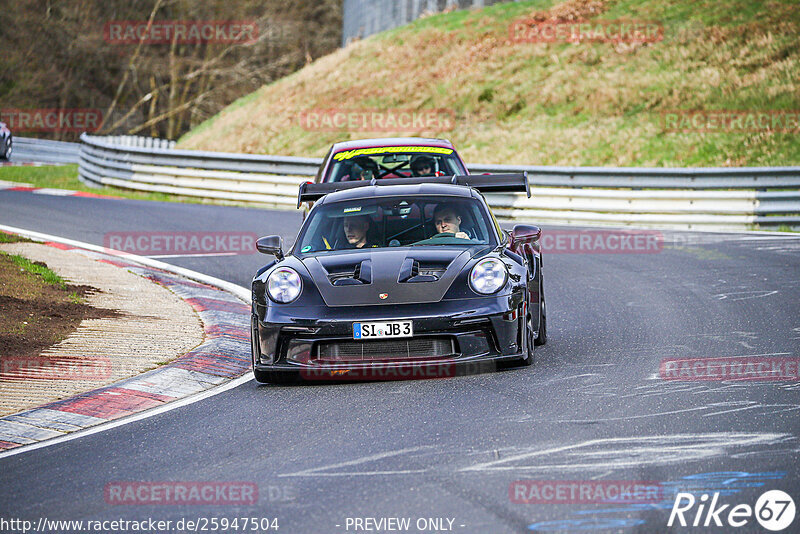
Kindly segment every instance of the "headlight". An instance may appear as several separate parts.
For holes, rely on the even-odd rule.
[[[298,273],[292,269],[287,267],[283,267],[275,270],[271,273],[267,281],[268,293],[271,299],[279,303],[289,303],[295,300],[300,294],[302,290],[302,282]]]
[[[491,294],[496,292],[505,286],[508,275],[506,267],[500,260],[494,258],[490,258],[478,262],[473,268],[470,274],[470,285],[475,292],[482,294]]]

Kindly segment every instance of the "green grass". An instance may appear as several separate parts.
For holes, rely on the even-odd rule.
[[[616,166],[772,166],[800,164],[800,133],[761,132],[757,133],[673,133],[662,130],[661,112],[679,110],[800,110],[800,42],[797,38],[800,16],[795,0],[752,1],[748,0],[615,0],[605,2],[591,20],[653,21],[664,27],[664,40],[648,44],[580,43],[514,43],[509,40],[509,23],[552,9],[546,16],[584,9],[584,1],[558,3],[554,0],[531,0],[498,4],[482,10],[464,10],[430,16],[355,43],[245,97],[181,139],[180,148],[214,150],[221,146],[234,152],[322,156],[333,142],[370,137],[384,137],[412,132],[324,132],[304,130],[296,119],[303,111],[332,108],[358,110],[367,108],[446,109],[456,113],[456,126],[448,131],[424,131],[415,134],[450,138],[468,162]]]
[[[62,289],[66,289],[66,281],[44,265],[40,263],[35,263],[22,256],[0,252],[3,256],[8,256],[12,262],[18,266],[23,270],[34,275],[38,276],[46,283],[50,285],[54,285]]]
[[[29,242],[33,242],[30,239],[14,234],[7,233],[0,230],[0,243],[8,243]]]

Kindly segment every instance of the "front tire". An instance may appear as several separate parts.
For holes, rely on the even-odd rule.
[[[543,280],[540,278],[539,292],[541,303],[539,307],[539,322],[538,331],[533,344],[537,346],[545,345],[547,341],[547,331],[546,308],[546,302],[543,291]]]
[[[524,335],[525,339],[524,348],[524,352],[525,356],[520,361],[523,366],[529,366],[533,364],[535,359],[534,350],[535,340],[532,327],[532,315],[530,309],[529,300],[525,305],[526,315],[524,319],[524,325],[525,331]]]
[[[5,141],[0,159],[9,160],[11,156],[13,149],[12,139],[10,137]]]

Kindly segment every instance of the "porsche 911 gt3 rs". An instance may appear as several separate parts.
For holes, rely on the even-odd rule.
[[[284,255],[280,236],[263,237],[256,242],[259,252],[275,255],[275,260],[257,272],[252,284],[252,358],[255,377],[260,382],[279,381],[287,377],[357,379],[451,376],[467,366],[508,361],[532,364],[535,345],[546,342],[546,314],[539,227],[518,224],[510,233],[500,228],[481,192],[529,192],[527,174],[511,175],[464,175],[376,179],[301,185],[298,203],[315,202],[292,249]]]

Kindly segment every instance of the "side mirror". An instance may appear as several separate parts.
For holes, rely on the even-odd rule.
[[[256,247],[259,253],[268,254],[276,256],[277,260],[280,261],[285,257],[282,250],[282,238],[277,235],[272,235],[259,238],[256,242]]]
[[[511,248],[515,248],[517,244],[524,242],[537,241],[541,235],[541,228],[531,225],[520,224],[515,226],[510,234],[511,240]]]

